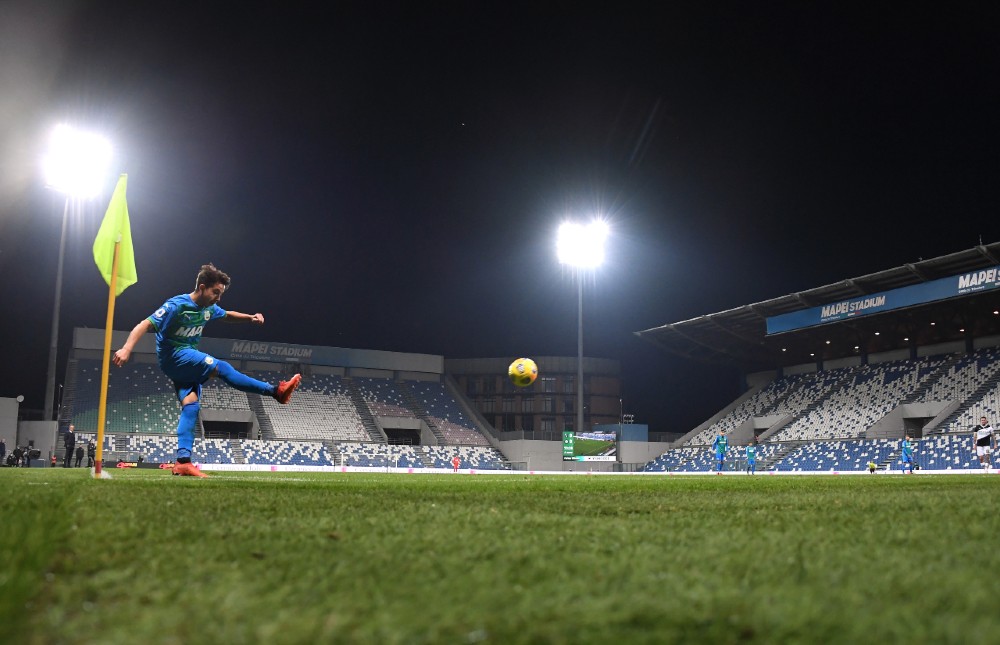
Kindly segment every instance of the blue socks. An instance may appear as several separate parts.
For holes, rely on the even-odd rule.
[[[190,459],[192,452],[195,429],[200,408],[200,403],[196,401],[182,406],[180,418],[177,429],[178,440],[177,457],[180,459],[184,458]]]
[[[252,378],[238,371],[225,361],[218,361],[217,364],[216,374],[226,383],[232,387],[244,392],[256,393],[261,395],[272,396],[275,390],[275,386]]]
[[[178,440],[177,459],[190,460],[197,421],[200,410],[200,402],[196,401],[182,406],[180,418],[177,429]],[[256,393],[261,395],[272,396],[275,390],[275,386],[252,378],[238,371],[225,361],[217,361],[216,374],[226,383],[232,387],[244,392]]]

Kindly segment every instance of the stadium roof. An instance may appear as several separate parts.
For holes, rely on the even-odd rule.
[[[994,289],[865,316],[861,316],[767,336],[766,320],[771,317],[989,268],[1000,265],[1000,241],[937,258],[925,260],[752,304],[634,333],[668,352],[693,360],[739,366],[745,370],[761,370],[859,355],[1000,334],[1000,289]]]

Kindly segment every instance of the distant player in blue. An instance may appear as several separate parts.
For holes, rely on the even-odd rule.
[[[746,446],[747,470],[748,474],[755,474],[757,447],[755,444],[751,443]]]
[[[249,314],[223,310],[218,303],[231,282],[230,277],[211,264],[201,266],[197,277],[195,290],[189,294],[178,295],[168,300],[150,316],[140,322],[134,327],[122,348],[114,353],[113,362],[120,367],[128,361],[137,342],[148,331],[155,330],[157,355],[159,367],[172,381],[182,409],[177,429],[178,439],[177,458],[172,470],[173,475],[208,477],[191,463],[194,434],[200,409],[201,385],[214,375],[238,390],[272,397],[284,405],[302,380],[299,374],[275,385],[262,382],[241,373],[226,362],[199,351],[197,347],[205,325],[212,320],[222,320],[263,324],[265,319],[261,313]]]
[[[913,471],[913,447],[909,436],[905,436],[901,446],[901,469],[911,475]]]
[[[712,446],[715,453],[715,457],[717,464],[717,471],[721,472],[723,468],[724,464],[725,453],[728,447],[728,439],[723,431],[714,438]]]

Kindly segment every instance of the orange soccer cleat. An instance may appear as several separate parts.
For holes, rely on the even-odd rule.
[[[173,475],[192,476],[203,478],[207,478],[208,475],[200,471],[200,469],[191,462],[187,462],[185,463],[175,463],[171,471]]]
[[[301,374],[296,374],[287,381],[280,381],[276,388],[273,396],[280,404],[288,404],[292,394],[301,382]]]

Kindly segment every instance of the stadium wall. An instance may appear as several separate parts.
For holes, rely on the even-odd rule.
[[[990,337],[977,338],[973,340],[973,349],[976,350],[984,348],[1000,346],[1000,336],[988,336]]]
[[[4,441],[6,445],[8,453],[12,451],[16,445],[17,440],[19,404],[16,398],[0,398],[0,436]]]
[[[275,364],[288,364],[292,363],[326,367],[347,368],[355,375],[366,375],[370,369],[375,374],[393,376],[398,372],[408,374],[407,378],[428,378],[434,374],[438,379],[444,372],[444,356],[317,346],[309,346],[219,338],[203,337],[198,348],[218,358],[229,361],[246,361],[258,369],[275,369]],[[104,331],[99,329],[74,328],[73,350],[104,352]],[[133,350],[137,354],[155,354],[155,337],[151,334],[145,334]],[[112,347],[120,347],[126,342],[129,331],[112,331]]]
[[[862,364],[862,357],[849,357],[827,361],[821,364],[809,363],[784,367],[781,372],[785,376],[810,373],[819,371],[858,366]],[[966,354],[967,350],[965,343],[958,341],[916,347],[916,357],[939,356],[949,354]],[[909,348],[870,354],[867,358],[867,363],[872,364],[911,359],[911,352]],[[748,388],[762,387],[779,377],[776,369],[747,373],[744,378]],[[973,349],[977,350],[983,348],[1000,346],[1000,335],[975,339]]]
[[[931,345],[921,346],[917,348],[917,356],[922,357],[937,356],[949,354],[965,353],[965,344],[962,342],[950,342]]]
[[[616,462],[589,462],[563,461],[562,454],[562,443],[557,441],[519,440],[501,441],[501,450],[508,460],[514,462],[525,462],[528,470],[537,471],[580,471],[611,472],[615,470]]]
[[[55,443],[58,425],[56,421],[23,421],[18,424],[18,442],[22,445],[32,444],[35,449],[39,450],[43,461],[51,457],[55,452]],[[12,446],[8,442],[8,453],[12,450]],[[37,465],[34,460],[31,465]]]
[[[899,405],[882,418],[869,427],[865,434],[865,439],[900,439],[908,432],[913,432],[909,427],[907,420],[920,420],[931,419],[927,426],[917,425],[927,431],[933,428],[932,423],[936,426],[940,421],[946,418],[961,405],[959,401],[935,401],[904,404]]]

